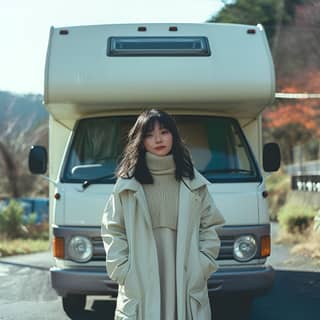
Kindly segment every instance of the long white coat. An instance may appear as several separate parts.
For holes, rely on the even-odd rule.
[[[106,266],[109,277],[119,284],[115,319],[156,320],[166,320],[160,318],[160,285],[157,252],[149,213],[143,187],[136,179],[120,179],[116,183],[114,190],[107,203],[102,220],[102,236],[106,252]],[[195,179],[191,180],[184,178],[180,185],[180,196],[177,231],[176,269],[177,315],[178,320],[211,320],[211,313],[207,288],[207,281],[211,273],[217,270],[216,258],[220,248],[220,241],[214,228],[224,223],[224,219],[216,208],[207,188],[208,181],[195,170]]]

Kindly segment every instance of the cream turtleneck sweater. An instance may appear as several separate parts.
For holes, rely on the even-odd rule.
[[[179,183],[175,178],[175,164],[172,155],[162,156],[158,156],[148,152],[146,152],[146,162],[151,174],[152,174],[154,180],[154,184],[145,184],[143,185],[151,217],[153,228],[166,227],[175,230],[177,229],[178,210],[179,198]]]

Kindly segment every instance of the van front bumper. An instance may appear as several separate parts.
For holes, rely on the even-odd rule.
[[[272,267],[263,265],[264,266],[251,266],[236,268],[231,267],[227,268],[220,268],[217,272],[212,275],[208,281],[208,287],[209,295],[224,294],[240,292],[256,295],[263,293],[272,287],[274,280],[274,271]],[[101,295],[106,295],[117,296],[117,284],[108,277],[105,271],[101,268],[79,269],[61,269],[54,267],[50,269],[52,287],[55,289],[58,295],[63,296],[70,294]]]
[[[257,295],[262,294],[269,290],[273,285],[274,281],[275,273],[274,269],[269,265],[259,265],[255,266],[248,266],[239,268],[239,266],[235,267],[221,268],[209,278],[208,283],[208,287],[209,295],[234,293],[241,292],[246,293],[252,295]]]

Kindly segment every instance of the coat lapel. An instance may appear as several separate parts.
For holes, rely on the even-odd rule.
[[[152,230],[152,224],[151,217],[149,211],[147,202],[146,198],[145,193],[142,186],[140,184],[140,186],[135,194],[138,204],[141,208],[144,214],[148,227],[149,228]]]
[[[116,191],[120,193],[124,191],[128,190],[132,191],[134,196],[137,200],[138,207],[142,210],[145,217],[148,228],[152,229],[152,224],[150,215],[146,198],[145,193],[142,186],[135,178],[127,179],[119,178],[115,187]]]

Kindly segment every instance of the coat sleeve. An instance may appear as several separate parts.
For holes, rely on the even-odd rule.
[[[114,192],[108,200],[105,208],[103,214],[101,230],[101,234],[103,241],[106,254],[106,265],[108,276],[113,280],[123,285],[127,274],[129,266],[128,259],[128,244],[124,220],[123,211],[119,195]]]
[[[216,231],[216,227],[220,227],[226,222],[218,209],[215,205],[213,200],[208,190],[207,186],[202,188],[200,196],[202,205],[201,208],[201,212],[199,234],[199,240],[200,260],[204,270],[204,273],[209,277],[211,273],[217,270],[217,265],[215,261],[219,253],[220,247],[220,240]]]

